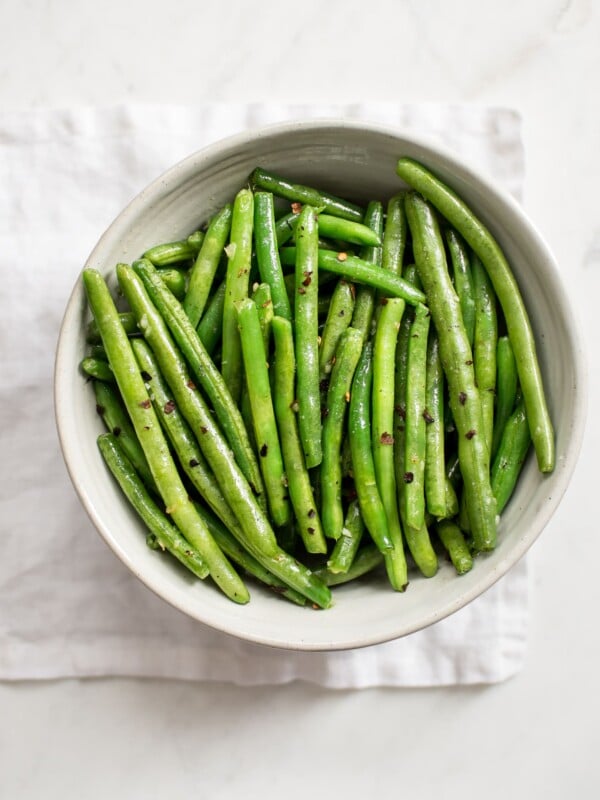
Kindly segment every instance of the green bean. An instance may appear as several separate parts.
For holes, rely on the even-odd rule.
[[[256,254],[261,281],[270,285],[274,314],[292,321],[292,311],[286,289],[279,256],[275,224],[273,195],[269,192],[257,192],[254,197],[254,234]]]
[[[391,272],[376,268],[357,257],[349,255],[344,252],[337,253],[320,249],[318,256],[318,265],[321,270],[331,272],[353,282],[370,286],[391,297],[400,297],[412,305],[426,302],[425,294],[411,286],[404,280]],[[296,247],[283,247],[280,252],[281,261],[282,265],[290,265],[295,263]]]
[[[459,503],[456,491],[451,480],[446,475],[445,480],[444,494],[445,492],[445,505],[446,509],[445,514],[446,518],[451,518],[455,516],[459,513]]]
[[[492,489],[498,505],[498,513],[502,513],[512,494],[527,454],[531,439],[524,402],[522,400],[506,423],[499,447],[492,468],[491,475]]]
[[[347,572],[343,573],[334,573],[325,568],[316,569],[314,574],[321,578],[326,582],[328,586],[334,586],[350,582],[372,571],[382,563],[383,557],[376,545],[367,545],[358,552]]]
[[[545,398],[541,373],[537,358],[535,342],[528,315],[516,280],[500,247],[490,232],[457,195],[423,167],[410,159],[400,159],[397,168],[398,175],[428,199],[464,238],[481,260],[489,276],[502,309],[513,348],[539,468],[543,472],[551,472],[554,468],[555,458],[554,433]]]
[[[453,271],[454,286],[459,299],[464,324],[470,346],[473,348],[475,327],[475,299],[471,266],[468,251],[461,237],[451,227],[445,230],[445,235]]]
[[[372,433],[374,465],[378,489],[386,512],[389,533],[393,544],[393,551],[385,556],[386,568],[391,585],[396,591],[404,591],[408,583],[406,558],[404,552],[401,526],[398,512],[396,483],[394,469],[394,388],[395,354],[399,329],[405,307],[404,301],[400,299],[388,299],[382,307],[375,335],[374,344],[372,406]]]
[[[250,183],[255,186],[291,201],[304,203],[319,209],[323,209],[332,215],[359,222],[363,220],[363,211],[360,207],[327,193],[299,184],[295,184],[280,176],[259,167],[255,169],[250,178]]]
[[[472,355],[461,314],[459,301],[450,281],[438,222],[430,205],[413,191],[406,196],[405,205],[409,227],[412,235],[413,251],[421,280],[427,294],[429,306],[439,338],[440,355],[449,390],[450,404],[457,430],[459,459],[468,503],[468,514],[476,550],[492,550],[496,542],[496,506],[489,481],[489,457],[483,432],[481,403],[475,383]]]
[[[126,411],[122,404],[119,393],[115,386],[102,382],[96,381],[94,385],[97,413],[102,417],[103,421],[109,432],[119,439],[120,445],[131,464],[146,486],[157,495],[158,491],[145,456]]]
[[[225,498],[187,422],[172,400],[167,386],[160,372],[157,361],[145,341],[137,339],[133,345],[134,351],[151,396],[155,409],[176,453],[182,468],[204,501],[213,511],[232,535],[250,555],[243,563],[230,546],[222,547],[225,553],[257,577],[270,585],[277,585],[273,582],[277,579],[287,586],[291,583],[298,587],[298,591],[319,604],[328,601],[306,568],[301,568],[276,546],[266,555],[260,541],[249,537],[239,522]],[[262,568],[278,578],[269,581],[252,566],[251,558],[255,559]],[[299,597],[294,589],[283,593],[299,603]],[[195,506],[212,532],[214,532],[205,512]],[[218,536],[214,538],[221,547],[223,535]]]
[[[341,536],[336,543],[330,557],[327,562],[327,571],[334,574],[347,573],[354,561],[364,533],[364,525],[360,512],[360,508],[357,500],[353,500],[348,507]]]
[[[183,271],[172,268],[157,268],[157,273],[160,277],[167,287],[178,300],[182,300],[184,298],[186,289],[186,276]]]
[[[257,307],[260,326],[262,334],[265,351],[267,358],[269,354],[271,327],[274,313],[270,287],[268,283],[260,283],[253,291],[252,298]]]
[[[426,447],[426,378],[428,333],[431,319],[428,309],[424,306],[417,306],[409,340],[406,391],[406,398],[404,480],[405,485],[403,495],[405,524],[417,530],[423,527],[425,519],[425,498],[424,494]]]
[[[505,425],[514,408],[518,381],[515,360],[510,341],[506,335],[498,338],[497,351],[496,411],[494,422],[494,431],[491,454],[492,461],[498,449]]]
[[[450,520],[442,520],[437,523],[436,528],[439,537],[444,547],[448,553],[457,573],[461,575],[471,570],[473,565],[473,558],[462,532],[456,523]]]
[[[271,392],[266,356],[258,315],[258,310],[253,300],[248,298],[237,303],[238,321],[254,434],[260,458],[260,466],[267,495],[269,510],[274,524],[278,527],[288,524],[290,517],[290,507],[284,480],[284,468]]]
[[[407,236],[407,226],[404,208],[404,191],[392,197],[388,202],[386,219],[383,236],[382,257],[382,267],[399,276],[402,275],[403,260]]]
[[[221,338],[222,332],[223,312],[227,282],[223,281],[216,290],[209,301],[201,320],[197,327],[197,333],[205,348],[208,354],[212,356]]]
[[[110,366],[106,361],[90,357],[85,357],[80,363],[80,368],[85,375],[96,380],[111,383],[115,381],[114,375]]]
[[[198,551],[188,543],[153,500],[125,454],[118,440],[113,434],[105,433],[98,436],[97,443],[104,460],[123,492],[150,532],[155,536],[160,548],[169,552],[197,577],[204,580],[210,572],[204,560]]]
[[[189,365],[194,377],[210,401],[222,430],[229,445],[242,472],[257,495],[262,494],[262,484],[259,468],[248,438],[247,431],[239,410],[227,389],[224,379],[212,361],[181,305],[169,292],[158,278],[154,269],[149,262],[143,260],[134,263],[133,270],[141,279],[150,298],[162,317]]]
[[[477,256],[473,256],[472,264],[473,283],[475,302],[475,324],[473,354],[475,376],[481,402],[485,439],[489,452],[491,452],[494,422],[494,409],[496,378],[496,354],[498,334],[497,318],[494,291],[488,276]]]
[[[344,429],[344,421],[353,378],[361,354],[363,338],[361,332],[349,326],[342,335],[339,343],[328,389],[322,433],[323,455],[321,474],[321,517],[326,537],[338,540],[343,533],[344,515],[342,504],[342,475],[341,452]]]
[[[300,209],[296,211],[292,211],[278,219],[275,224],[275,231],[278,249],[280,248],[285,244],[293,237],[298,220]]]
[[[365,342],[372,334],[376,292],[373,287],[364,285],[357,288],[351,326],[360,331]],[[383,207],[380,202],[372,201],[368,205],[365,215],[365,224],[371,227],[380,239],[383,231]],[[382,246],[368,246],[361,249],[361,258],[363,262],[379,270],[381,266]]]
[[[102,344],[94,344],[90,346],[88,354],[91,358],[107,362],[107,357],[106,352]]]
[[[183,302],[183,307],[192,325],[197,328],[202,317],[227,239],[231,228],[232,208],[231,204],[227,204],[212,217],[207,231],[190,273],[188,289]]]
[[[173,400],[193,430],[223,494],[239,522],[247,538],[255,543],[256,548],[267,554],[277,552],[277,545],[273,531],[265,513],[258,503],[251,487],[234,458],[206,403],[191,380],[185,360],[176,347],[162,318],[150,300],[140,279],[133,270],[125,265],[117,265],[117,272],[121,288],[130,306],[135,312],[145,338],[153,351],[160,369],[173,394]]]
[[[350,324],[354,307],[354,288],[346,281],[340,280],[336,285],[329,302],[328,311],[319,346],[319,376],[321,383],[328,379],[333,366],[336,350],[342,335]]]
[[[318,235],[316,215],[314,209],[306,205],[301,212],[296,232],[295,297],[295,317],[294,321],[297,376],[298,426],[307,468],[319,466],[322,457],[321,438],[321,418],[318,339]]]
[[[198,550],[208,566],[212,578],[229,598],[239,603],[247,602],[249,597],[246,587],[210,535],[206,527],[195,511],[171,457],[168,446],[138,370],[134,355],[105,282],[98,271],[87,269],[83,273],[84,286],[117,382],[135,431],[146,456],[154,479],[166,508],[185,539]]]
[[[248,296],[253,227],[254,205],[252,192],[246,189],[241,189],[236,196],[233,207],[230,242],[227,249],[228,261],[226,280],[226,289],[223,314],[222,351],[221,371],[226,384],[234,401],[239,403],[243,381],[241,347],[237,322],[237,313],[235,304]]]
[[[364,224],[325,214],[319,214],[318,219],[318,225],[319,235],[324,237],[336,240],[340,242],[357,244],[365,246],[378,247],[382,245],[381,236],[366,223]]]
[[[377,487],[371,442],[371,395],[373,372],[373,342],[367,342],[364,346],[355,374],[352,385],[349,414],[349,433],[355,486],[362,516],[366,527],[379,550],[384,554],[391,551],[394,545],[389,533],[386,511]]]
[[[439,352],[439,343],[436,332],[432,330],[429,336],[427,355],[425,422],[426,424],[425,491],[427,511],[438,519],[450,516],[447,507],[447,490],[445,468],[444,413],[444,387],[443,372]]]
[[[128,335],[138,334],[139,331],[135,317],[131,311],[119,312],[119,317],[122,327]],[[100,333],[95,319],[92,319],[87,326],[86,337],[86,341],[91,344],[100,343],[101,339]]]
[[[146,258],[157,267],[163,267],[187,261],[196,257],[200,245],[204,236],[202,232],[198,231],[193,235],[184,240],[157,245],[147,250],[143,253],[142,258]]]
[[[272,328],[275,344],[274,379],[274,399],[276,419],[278,425],[289,494],[301,537],[306,549],[310,553],[326,553],[327,549],[320,518],[314,496],[300,441],[294,405],[295,399],[295,370],[294,339],[291,323],[283,317],[274,316],[272,323]]]

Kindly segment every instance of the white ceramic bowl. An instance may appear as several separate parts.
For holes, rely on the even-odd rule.
[[[276,599],[271,593],[251,583],[252,602],[241,607],[227,600],[211,583],[189,579],[173,559],[162,557],[147,548],[141,524],[121,495],[99,456],[95,441],[103,426],[96,412],[92,389],[81,377],[77,367],[86,350],[84,328],[89,316],[80,280],[75,287],[67,307],[59,339],[55,376],[55,405],[59,436],[69,473],[82,502],[101,535],[118,556],[147,586],[181,611],[217,629],[259,643],[304,650],[329,650],[359,647],[401,637],[445,618],[484,592],[521,558],[553,515],[571,477],[582,441],[586,404],[584,360],[574,321],[556,264],[543,239],[512,198],[450,154],[417,137],[372,126],[343,122],[312,122],[277,126],[229,138],[197,153],[170,169],[145,189],[124,209],[98,242],[86,264],[106,274],[114,288],[114,264],[134,258],[152,244],[184,237],[235,195],[257,165],[356,200],[386,199],[403,186],[394,171],[398,156],[405,155],[423,162],[458,192],[495,234],[514,269],[531,317],[556,434],[557,464],[553,474],[543,477],[537,470],[534,458],[530,455],[514,495],[501,520],[497,550],[476,560],[473,571],[459,578],[449,564],[443,564],[435,578],[427,580],[414,574],[405,594],[394,593],[382,580],[370,579],[335,588],[335,606],[320,613]]]

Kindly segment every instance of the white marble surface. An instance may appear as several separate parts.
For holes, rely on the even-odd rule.
[[[529,654],[525,670],[510,682],[487,688],[396,691],[331,692],[300,684],[276,689],[238,689],[227,686],[124,680],[0,685],[0,798],[153,798],[196,794],[213,799],[271,794],[294,800],[312,792],[358,797],[393,791],[415,797],[485,798],[596,798],[600,781],[598,758],[600,700],[594,682],[600,672],[600,643],[598,631],[600,539],[594,522],[600,425],[594,415],[600,396],[596,299],[600,289],[600,225],[596,190],[600,179],[600,3],[590,0],[483,3],[472,0],[368,3],[306,0],[299,5],[177,1],[168,12],[159,2],[3,1],[0,34],[0,105],[9,109],[123,102],[191,102],[207,100],[304,101],[362,100],[443,101],[509,105],[523,113],[527,160],[525,206],[553,248],[569,284],[590,350],[590,420],[579,468],[561,508],[530,554],[534,571]]]

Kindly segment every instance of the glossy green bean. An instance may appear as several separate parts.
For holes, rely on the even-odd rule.
[[[348,220],[326,214],[318,214],[318,228],[320,236],[336,240],[340,242],[356,244],[364,246],[378,247],[382,245],[381,237],[370,225]],[[364,215],[366,220],[367,214]]]
[[[292,311],[285,285],[279,256],[274,214],[274,204],[272,192],[256,192],[254,199],[254,238],[259,272],[261,281],[270,285],[274,314],[292,321]]]
[[[289,212],[278,219],[275,224],[275,232],[278,248],[280,248],[290,240],[294,235],[295,229],[297,225],[300,209]]]
[[[230,242],[226,250],[228,257],[225,298],[223,312],[222,351],[221,372],[231,395],[236,404],[240,401],[243,379],[241,346],[237,324],[236,303],[248,297],[250,267],[253,237],[254,202],[252,192],[246,189],[241,189],[234,200],[231,228]]]
[[[364,532],[364,524],[361,517],[360,508],[357,500],[353,500],[349,505],[344,521],[342,531],[327,562],[327,572],[334,574],[347,573],[352,566],[360,545]]]
[[[201,247],[190,272],[189,283],[183,302],[183,307],[192,325],[197,328],[204,312],[217,270],[231,229],[232,209],[231,204],[227,204],[212,217]]]
[[[404,191],[393,196],[388,202],[386,218],[383,235],[382,254],[382,267],[399,276],[402,275],[404,255],[407,237],[407,225],[404,207]]]
[[[328,381],[334,362],[335,353],[342,335],[351,322],[354,306],[355,291],[351,284],[341,279],[336,285],[328,305],[328,311],[319,346],[319,382]]]
[[[208,302],[203,315],[197,327],[197,333],[207,352],[211,357],[221,339],[222,333],[223,312],[227,282],[223,281],[216,290]]]
[[[531,440],[524,402],[522,400],[506,423],[497,453],[492,468],[491,475],[492,489],[498,505],[498,513],[502,513],[512,494],[526,457]]]
[[[426,432],[425,487],[426,507],[431,515],[439,519],[452,515],[447,510],[447,492],[445,466],[444,403],[444,385],[443,372],[439,352],[439,343],[436,332],[432,330],[429,335],[427,354],[425,411]]]
[[[438,535],[452,562],[458,574],[461,575],[471,570],[473,565],[473,558],[467,543],[461,530],[456,523],[450,520],[442,520],[437,523],[436,528]]]
[[[342,474],[341,451],[344,434],[344,422],[353,379],[361,353],[363,340],[362,333],[349,326],[341,337],[338,347],[327,394],[322,433],[323,455],[320,486],[321,492],[321,516],[324,532],[327,537],[337,540],[342,535],[344,523],[344,513],[342,503]]]
[[[110,366],[106,361],[88,356],[83,359],[80,363],[80,368],[85,375],[96,380],[110,383],[114,383],[115,380],[114,375]]]
[[[363,348],[352,384],[349,414],[349,432],[355,487],[364,523],[374,542],[383,554],[390,552],[394,545],[389,533],[386,511],[377,487],[371,442],[371,396],[373,372],[373,342],[367,342]]]
[[[400,159],[397,166],[398,175],[428,199],[464,238],[481,260],[489,276],[502,309],[513,348],[539,468],[543,472],[551,472],[554,468],[555,456],[554,431],[547,407],[541,372],[537,358],[535,340],[525,305],[516,280],[500,247],[490,232],[465,203],[429,171],[410,159]]]
[[[270,345],[271,326],[274,315],[274,311],[270,286],[266,283],[261,283],[253,289],[252,298],[257,307],[259,322],[262,334],[265,351],[268,360]]]
[[[304,203],[319,209],[323,209],[332,215],[359,222],[363,220],[363,210],[354,204],[325,192],[299,184],[292,183],[287,179],[259,167],[255,169],[250,178],[250,183],[255,186],[291,201]]]
[[[470,345],[473,349],[475,326],[475,299],[471,266],[468,251],[461,237],[451,228],[446,228],[445,237],[448,247],[453,273],[454,286],[459,299],[464,325]]]
[[[373,327],[376,297],[376,291],[374,287],[366,285],[362,285],[357,288],[352,319],[352,327],[362,332],[363,342],[372,336]],[[383,205],[376,201],[372,201],[368,204],[365,214],[365,225],[370,226],[380,239],[383,231]],[[367,246],[362,248],[360,253],[362,262],[379,271],[381,267],[382,246]]]
[[[496,378],[496,355],[498,335],[498,326],[494,291],[488,276],[477,256],[472,258],[472,270],[475,305],[475,323],[473,353],[475,376],[481,402],[485,439],[489,452],[491,452],[494,423],[494,413]]]
[[[426,302],[425,294],[411,286],[402,278],[389,271],[385,271],[374,266],[355,256],[351,256],[344,252],[337,253],[320,249],[318,257],[319,268],[324,271],[328,271],[345,278],[351,282],[372,287],[388,297],[400,297],[412,305]],[[295,263],[296,247],[283,247],[280,252],[282,265],[290,265]]]
[[[398,334],[405,307],[404,301],[400,299],[387,299],[381,309],[374,339],[372,404],[372,443],[374,463],[377,485],[386,514],[389,534],[393,544],[393,551],[385,556],[386,569],[390,583],[395,590],[404,591],[408,583],[407,568],[397,501],[397,493],[394,466],[394,388],[395,356]]]
[[[507,420],[514,410],[518,379],[515,360],[510,341],[507,335],[498,338],[497,349],[496,409],[494,420],[494,430],[491,453],[492,463],[498,449]]]
[[[274,403],[289,494],[300,534],[306,550],[311,553],[327,553],[327,548],[319,515],[301,445],[295,410],[295,368],[294,339],[291,323],[284,318],[275,316],[272,322],[272,328],[275,345],[274,378]]]
[[[183,300],[186,290],[186,275],[184,271],[173,268],[158,268],[157,273],[160,277],[167,287],[178,300]]]
[[[321,578],[330,586],[339,585],[350,582],[376,569],[383,562],[383,557],[376,545],[367,545],[358,552],[347,572],[343,573],[333,573],[326,568],[322,568],[315,571],[315,575]]]
[[[119,312],[119,319],[123,328],[128,335],[138,334],[139,330],[137,326],[137,322],[134,314],[130,311]],[[101,336],[95,319],[93,319],[87,324],[86,335],[86,341],[91,344],[101,343]]]
[[[140,517],[148,530],[155,536],[160,548],[169,552],[197,577],[204,580],[209,574],[209,568],[201,555],[180,533],[160,509],[150,495],[125,454],[117,437],[109,432],[98,436],[97,444],[105,462],[128,500]]]
[[[284,479],[284,466],[272,398],[267,361],[257,307],[253,300],[248,298],[237,303],[238,321],[254,435],[259,455],[259,461],[267,496],[271,518],[277,527],[285,526],[290,521],[290,505]]]
[[[316,214],[313,208],[306,206],[301,211],[296,231],[295,295],[294,314],[295,348],[297,371],[298,426],[307,467],[310,469],[319,465],[322,457],[321,438],[321,418],[318,339],[318,232]]]
[[[164,267],[188,261],[195,258],[204,236],[201,231],[196,231],[193,238],[191,236],[186,239],[157,245],[147,250],[143,253],[142,258],[146,258],[157,267]]]
[[[460,304],[449,277],[439,225],[432,208],[420,195],[410,191],[405,201],[408,223],[412,235],[413,251],[421,280],[427,294],[429,306],[439,338],[440,355],[449,389],[450,405],[457,429],[459,458],[468,504],[468,513],[475,546],[479,550],[492,550],[496,542],[496,505],[491,489],[489,477],[489,456],[483,432],[483,422],[480,398],[475,383],[473,359],[460,309]]]

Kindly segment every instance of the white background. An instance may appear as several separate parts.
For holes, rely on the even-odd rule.
[[[382,793],[421,798],[597,798],[599,785],[600,697],[595,685],[600,669],[597,497],[600,427],[595,417],[599,395],[596,347],[600,344],[596,304],[600,287],[600,4],[595,0],[483,3],[479,0],[393,2],[334,0],[295,3],[191,2],[122,1],[0,0],[0,107],[11,110],[127,102],[192,104],[205,101],[346,102],[368,100],[411,102],[454,102],[515,107],[523,114],[526,157],[525,207],[555,252],[585,334],[590,357],[590,417],[580,465],[564,502],[530,554],[533,573],[529,654],[524,671],[506,684],[472,689],[331,691],[300,684],[280,688],[240,689],[226,685],[120,680],[0,685],[0,797],[5,798],[146,798],[194,796],[218,800],[242,791],[246,797],[371,796]]]

